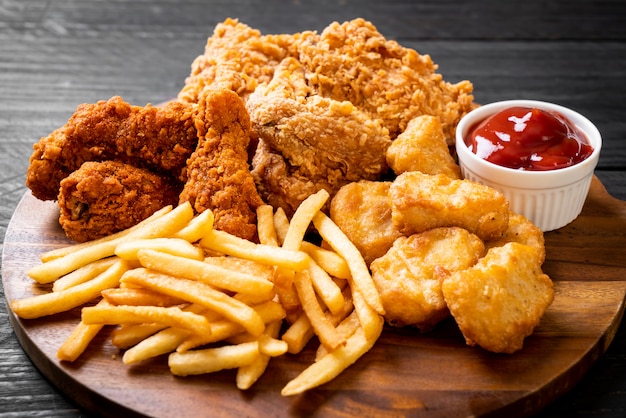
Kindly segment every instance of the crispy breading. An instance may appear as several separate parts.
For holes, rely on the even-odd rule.
[[[489,249],[487,255],[474,266],[465,270],[453,272],[443,280],[442,289],[445,300],[468,345],[477,345],[489,351],[500,353],[512,353],[523,348],[524,339],[532,333],[554,298],[554,290],[552,281],[541,269],[541,254],[534,247],[510,241],[502,246]]]
[[[313,94],[307,85],[305,70],[297,60],[286,58],[277,69],[273,80],[268,84],[259,86],[249,98],[247,104],[253,128],[260,137],[260,143],[253,160],[253,173],[260,192],[265,201],[275,207],[283,207],[288,214],[292,214],[303,199],[324,188],[332,195],[342,186],[352,181],[378,179],[387,169],[384,153],[391,142],[387,131],[378,120],[373,119],[349,102],[341,102]]]
[[[80,242],[100,238],[133,226],[164,206],[177,204],[181,184],[170,177],[153,173],[145,169],[114,161],[86,162],[77,170],[61,181],[58,202],[60,213],[59,221],[68,238]]]
[[[509,214],[509,218],[508,227],[503,236],[497,239],[485,242],[486,248],[488,249],[494,247],[501,246],[509,242],[516,242],[528,245],[534,248],[539,252],[541,264],[545,259],[545,242],[544,235],[541,229],[536,226],[532,222],[522,215],[510,211]]]
[[[263,203],[258,193],[249,169],[247,149],[250,139],[250,122],[248,114],[241,98],[231,90],[223,89],[216,90],[208,89],[203,92],[198,105],[198,113],[196,124],[199,139],[197,147],[187,162],[186,177],[184,188],[180,195],[180,203],[189,201],[196,212],[200,213],[208,209],[214,212],[216,229],[222,230],[242,238],[253,240],[256,235],[256,208]]]
[[[386,161],[396,175],[409,171],[419,171],[426,174],[444,174],[455,179],[461,179],[460,169],[454,160],[444,137],[442,127],[438,117],[423,115],[410,120],[405,130],[397,136],[386,152]]]
[[[392,220],[396,228],[406,235],[417,233],[436,227],[449,226],[457,226],[462,227],[475,234],[485,241],[501,237],[508,228],[509,204],[504,195],[494,189],[476,182],[453,179],[443,174],[435,175],[428,175],[416,171],[403,173],[394,180],[390,189],[390,194],[392,209]]]
[[[34,196],[42,200],[56,200],[61,180],[77,169],[86,161],[99,161],[114,160],[178,177],[185,168],[186,161],[196,147],[197,141],[197,132],[194,125],[194,105],[171,102],[162,107],[144,106],[132,106],[118,95],[106,101],[80,105],[64,126],[60,127],[47,136],[42,138],[34,145],[27,173],[26,184],[31,190]]]
[[[332,199],[330,207],[330,217],[336,223],[359,250],[368,265],[374,260],[384,255],[391,247],[396,239],[403,235],[394,228],[391,217],[391,205],[389,199],[389,189],[392,182],[362,181],[350,183],[341,188]]]
[[[388,252],[383,256],[373,261],[371,265],[372,276],[379,291],[385,310],[385,320],[393,326],[413,326],[423,331],[429,330],[442,320],[449,316],[449,312],[441,288],[441,280],[451,272],[465,269],[474,265],[484,255],[484,245],[478,237],[461,228],[452,227],[448,228],[437,228],[407,237],[398,238]]]

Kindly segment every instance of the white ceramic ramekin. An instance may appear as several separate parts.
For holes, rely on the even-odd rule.
[[[485,184],[502,192],[509,201],[511,210],[528,218],[544,232],[560,228],[572,222],[582,210],[599,157],[602,143],[601,135],[593,123],[579,113],[559,105],[540,101],[528,100],[507,100],[482,106],[472,111],[462,118],[457,127],[456,134],[456,149],[462,174],[467,179]],[[566,168],[544,171],[518,170],[500,166],[482,159],[469,150],[464,140],[470,129],[484,119],[502,110],[516,106],[532,107],[560,113],[585,133],[593,149],[592,154],[586,159],[579,163]]]

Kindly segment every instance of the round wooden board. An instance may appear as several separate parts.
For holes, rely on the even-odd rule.
[[[500,415],[527,416],[535,413],[573,386],[608,347],[622,318],[626,288],[626,262],[623,252],[626,245],[626,203],[612,198],[595,178],[583,212],[575,222],[564,228],[546,234],[547,259],[543,269],[555,280],[556,295],[541,324],[526,340],[524,350],[512,355],[498,355],[467,346],[454,322],[450,319],[430,333],[420,335],[412,329],[386,329],[373,349],[333,381],[301,396],[281,398],[280,389],[312,361],[315,347],[309,347],[298,356],[287,355],[273,360],[261,380],[250,390],[243,392],[236,388],[234,371],[178,379],[169,373],[164,357],[132,367],[123,364],[118,350],[110,344],[107,332],[102,333],[90,346],[87,352],[73,364],[61,363],[56,359],[56,351],[78,321],[80,310],[37,320],[21,320],[8,310],[17,337],[35,365],[61,391],[86,410],[105,416],[195,417],[200,416],[391,416],[405,415],[435,417]],[[39,253],[68,244],[57,222],[58,211],[55,203],[38,201],[27,192],[16,210],[7,230],[3,251],[2,274],[7,301],[40,293],[49,290],[34,284],[24,273],[39,262]]]

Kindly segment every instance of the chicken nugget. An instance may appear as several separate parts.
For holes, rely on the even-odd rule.
[[[434,116],[422,115],[411,120],[405,130],[398,135],[387,150],[386,155],[386,162],[396,175],[409,171],[419,171],[426,174],[444,174],[455,179],[461,178],[460,169],[454,160],[445,139],[440,120]]]
[[[442,291],[449,310],[456,321],[468,345],[477,345],[489,351],[500,353],[512,353],[522,349],[524,339],[532,333],[554,298],[554,290],[552,280],[541,270],[541,254],[534,247],[514,242],[510,242],[498,247],[491,248],[483,258],[474,266],[465,270],[453,272],[443,280]]]
[[[450,315],[441,290],[441,280],[451,272],[468,268],[474,265],[484,254],[484,245],[478,237],[464,229],[456,227],[437,228],[407,237],[398,238],[388,252],[383,256],[373,261],[371,265],[372,277],[380,294],[385,312],[385,318],[388,323],[395,326],[413,326],[423,331],[429,330],[442,320]]]
[[[77,170],[61,181],[58,202],[60,210],[59,222],[68,238],[78,242],[83,242],[103,237],[133,226],[151,215],[160,208],[169,205],[176,205],[181,186],[178,182],[171,178],[153,173],[146,169],[114,161],[86,162]]]
[[[488,249],[494,247],[501,246],[509,242],[516,242],[528,245],[535,248],[539,251],[541,263],[545,260],[545,241],[543,231],[524,216],[510,211],[508,227],[504,235],[497,239],[485,242],[486,248]]]
[[[403,173],[394,180],[390,189],[390,194],[392,209],[392,220],[395,227],[405,235],[422,232],[436,227],[453,226],[462,227],[477,235],[484,241],[501,237],[508,228],[509,203],[503,194],[494,189],[476,182],[453,179],[443,174],[433,175],[424,174],[416,171]]]
[[[403,235],[393,226],[391,218],[391,207],[388,193],[392,182],[362,181],[350,183],[342,187],[332,199],[330,207],[330,217],[357,247],[368,265],[375,259],[384,255],[391,247],[396,239]]]

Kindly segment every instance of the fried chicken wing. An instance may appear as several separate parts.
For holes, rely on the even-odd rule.
[[[386,162],[396,175],[409,171],[419,171],[426,174],[443,174],[455,179],[461,179],[460,169],[454,160],[444,137],[441,122],[435,116],[423,115],[410,120],[405,130],[397,136],[386,152]]]
[[[85,162],[75,171],[61,181],[58,196],[58,203],[60,210],[59,221],[68,238],[78,242],[83,242],[103,237],[133,226],[151,215],[160,208],[169,205],[176,205],[182,185],[172,178],[150,172],[149,170],[114,161]]]
[[[443,280],[442,289],[445,300],[468,345],[477,345],[491,352],[513,353],[523,348],[523,340],[532,333],[554,298],[554,290],[552,281],[541,269],[542,256],[535,248],[515,242],[510,242],[505,245],[489,249],[487,255],[474,266],[468,269],[452,273]]]
[[[100,101],[94,104],[83,104],[78,107],[67,123],[36,143],[30,159],[26,182],[34,196],[42,200],[56,200],[61,180],[77,169],[86,161],[98,161],[115,160],[178,177],[185,168],[186,161],[196,147],[197,141],[197,133],[194,123],[194,105],[171,102],[161,108],[148,105],[144,107],[130,105],[120,97],[116,96],[106,101]]]
[[[449,228],[437,228],[407,237],[398,238],[386,254],[372,262],[371,267],[373,279],[380,294],[385,312],[385,318],[388,323],[395,326],[413,326],[426,332],[450,315],[441,288],[442,279],[450,272],[466,269],[474,265],[484,254],[484,245],[478,237],[461,228],[451,227]]]
[[[214,90],[208,89],[203,92],[198,105],[198,115],[196,123],[199,139],[197,147],[187,162],[186,181],[180,197],[180,203],[189,201],[197,213],[209,209],[215,214],[215,228],[222,230],[246,239],[254,239],[256,232],[256,208],[263,203],[249,170],[247,149],[250,138],[250,120],[242,99],[233,91],[225,89]]]
[[[341,188],[332,199],[330,207],[330,214],[331,218],[354,244],[362,255],[368,266],[376,259],[384,255],[392,246],[395,240],[403,235],[393,226],[391,215],[391,204],[389,200],[389,189],[392,182],[374,181],[363,181],[349,183]]]
[[[503,194],[485,185],[467,180],[456,180],[442,174],[430,175],[415,171],[401,174],[393,182],[390,189],[390,194],[392,209],[392,220],[395,227],[406,235],[417,233],[437,227],[448,226],[457,226],[462,227],[477,235],[484,241],[501,237],[508,228],[509,204]]]
[[[305,68],[297,60],[288,58],[279,65],[271,82],[258,87],[247,101],[253,128],[260,137],[260,143],[253,160],[253,173],[261,194],[268,203],[276,207],[283,207],[288,214],[293,213],[303,199],[323,188],[333,195],[343,185],[352,181],[378,179],[386,170],[385,152],[391,142],[387,131],[378,120],[371,118],[348,101],[341,102],[313,94],[307,83]]]

